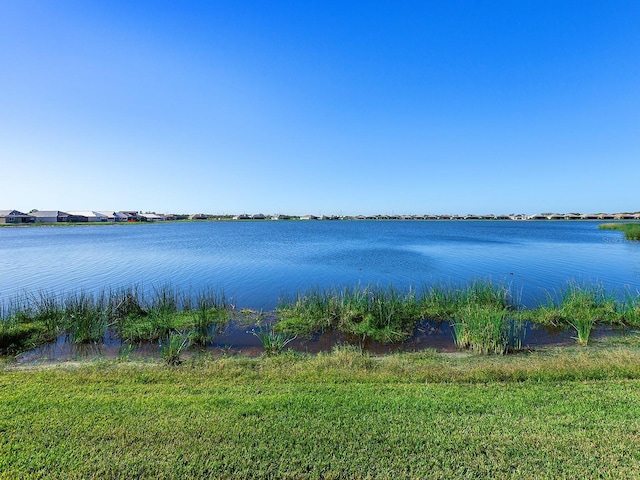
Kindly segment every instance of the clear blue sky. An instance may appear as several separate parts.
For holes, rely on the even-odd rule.
[[[404,2],[382,1],[142,1],[0,0],[0,209],[139,210],[165,212],[331,214],[609,212],[640,211],[640,1],[545,0]]]

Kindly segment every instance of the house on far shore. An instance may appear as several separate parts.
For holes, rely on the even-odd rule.
[[[313,215],[305,215],[300,217],[300,220],[316,220],[319,218]]]
[[[122,221],[124,221],[133,222],[138,221],[138,211],[118,211],[117,214],[121,217],[127,219]]]
[[[144,214],[140,213],[142,214],[138,214],[138,218],[142,221],[151,222],[164,221],[165,219],[163,216],[155,214],[149,213]]]
[[[70,215],[68,213],[60,211],[35,211],[30,214],[35,218],[35,223],[64,223],[69,222]]]
[[[101,213],[92,211],[71,211],[67,212],[70,215],[69,222],[104,222],[108,221],[108,216]]]
[[[201,213],[197,213],[192,215],[189,217],[191,220],[206,220],[207,218],[207,216],[205,214]]]
[[[101,214],[106,216],[108,222],[127,222],[132,217],[128,214],[123,212],[107,211],[97,211],[93,213]],[[136,214],[137,217],[137,211]]]
[[[106,216],[106,221],[111,222],[115,222],[116,220],[116,212],[112,211],[97,211],[94,213],[97,213]]]
[[[16,210],[0,210],[0,224],[27,224],[35,222],[35,217],[29,214],[24,213]]]

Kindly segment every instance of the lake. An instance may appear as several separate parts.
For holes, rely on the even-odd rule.
[[[603,284],[607,290],[621,294],[628,288],[635,293],[640,289],[640,242],[626,242],[620,232],[597,229],[599,222],[570,221],[248,221],[161,223],[131,225],[0,228],[0,300],[7,301],[16,295],[41,291],[61,293],[82,289],[90,292],[133,285],[148,289],[168,284],[188,292],[207,288],[223,292],[235,307],[272,310],[281,299],[309,289],[373,284],[404,289],[432,284],[463,284],[475,279],[506,282],[524,305],[532,306],[572,281]]]

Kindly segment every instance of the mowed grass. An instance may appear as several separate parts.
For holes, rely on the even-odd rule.
[[[101,362],[22,371],[6,367],[0,373],[0,478],[639,478],[640,472],[640,343],[634,335],[590,350],[576,347],[503,357],[471,355],[448,356],[433,352],[371,357],[352,347],[337,347],[332,353],[312,356],[288,353],[264,359],[233,357],[194,359],[172,368],[157,363]]]

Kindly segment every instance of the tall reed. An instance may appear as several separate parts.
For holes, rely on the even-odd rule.
[[[206,346],[213,336],[212,327],[216,327],[228,323],[229,317],[224,295],[220,295],[208,290],[206,290],[199,293],[196,300],[196,306],[191,334],[191,341],[197,345]]]
[[[258,338],[263,348],[265,356],[270,357],[281,353],[287,345],[296,339],[296,335],[292,336],[279,332],[274,331],[273,327],[267,328],[260,327],[257,329],[253,329],[249,332]]]
[[[107,324],[107,304],[103,293],[95,297],[84,292],[80,292],[67,298],[65,302],[64,317],[64,321],[68,332],[74,343],[89,343],[102,341],[106,332]]]
[[[450,285],[434,285],[424,288],[419,304],[424,317],[442,321],[450,320],[461,312],[466,310],[472,305],[485,306],[489,308],[508,309],[513,308],[511,290],[505,284],[495,284],[491,281],[475,280],[470,283],[462,286]]]
[[[580,284],[576,282],[569,282],[562,295],[561,304],[559,310],[560,315],[567,324],[575,329],[577,336],[577,342],[582,345],[587,345],[592,331],[595,325],[599,321],[614,321],[617,319],[616,302],[614,297],[606,293],[604,288],[600,285]]]
[[[165,341],[160,343],[161,355],[165,363],[170,366],[179,366],[182,362],[182,353],[189,347],[190,343],[189,335],[185,332],[174,331],[167,336]]]
[[[346,333],[385,342],[401,340],[409,336],[421,314],[414,290],[402,292],[391,287],[386,288],[368,286],[363,287],[323,290],[314,290],[306,294],[298,294],[294,302],[281,302],[277,311],[279,320],[276,326],[276,330],[296,334],[309,334],[313,331],[336,328]]]
[[[640,326],[640,292],[633,292],[627,289],[624,294],[624,300],[621,305],[620,310],[621,323],[630,326],[636,327]]]
[[[470,304],[458,312],[456,318],[452,323],[456,345],[460,348],[468,348],[479,353],[486,354],[490,353],[503,354],[507,352],[510,347],[518,346],[519,332],[516,325],[508,319],[507,310],[493,306]]]

